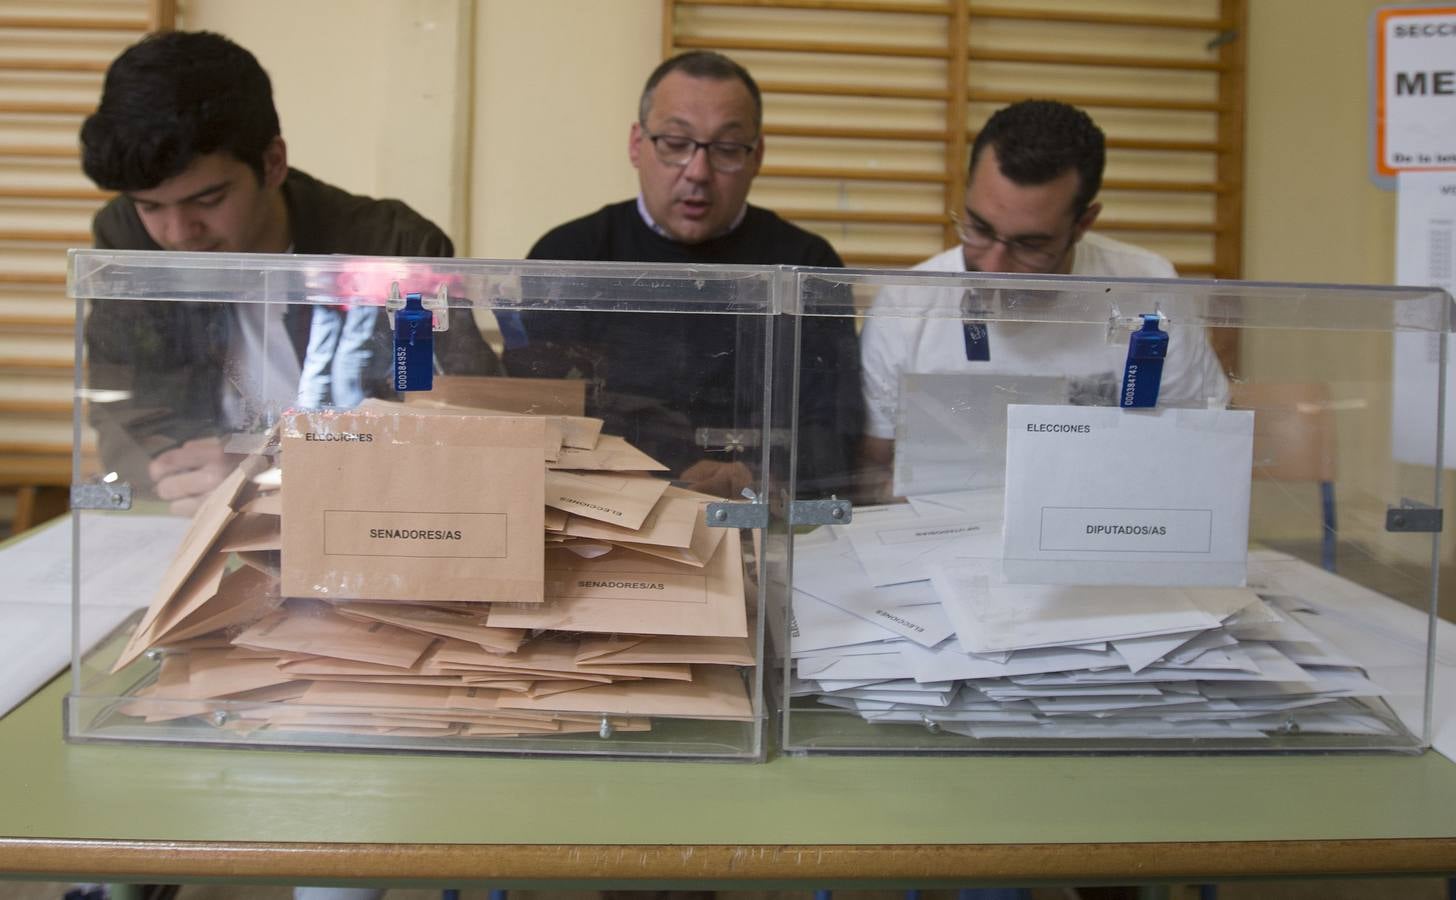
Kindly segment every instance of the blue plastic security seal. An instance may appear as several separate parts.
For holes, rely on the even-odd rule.
[[[1119,405],[1124,408],[1151,408],[1156,406],[1159,392],[1162,371],[1168,348],[1168,334],[1159,329],[1160,316],[1155,314],[1142,315],[1143,322],[1141,330],[1131,333]]]
[[[394,314],[394,389],[399,392],[432,390],[433,377],[433,313],[424,308],[422,293],[408,293],[405,298],[405,306]]]
[[[989,335],[986,323],[977,321],[963,321],[963,334],[967,361],[989,361]]]

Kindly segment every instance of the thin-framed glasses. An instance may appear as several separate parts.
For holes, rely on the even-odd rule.
[[[1043,240],[1030,241],[1002,237],[986,224],[951,213],[950,217],[958,237],[964,245],[974,251],[986,251],[999,243],[1005,246],[1010,257],[1034,271],[1041,271],[1053,267],[1067,250],[1067,244],[1060,240],[1055,241]]]
[[[726,174],[740,171],[746,166],[756,147],[752,144],[726,141],[699,141],[682,135],[650,133],[643,125],[643,135],[652,143],[658,160],[664,164],[677,167],[686,167],[700,148],[706,151],[709,165],[714,171]]]

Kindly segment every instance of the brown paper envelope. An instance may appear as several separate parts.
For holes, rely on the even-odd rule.
[[[525,630],[492,628],[486,625],[486,608],[473,611],[455,611],[410,604],[392,604],[361,602],[339,603],[334,610],[342,615],[382,622],[409,630],[456,639],[477,644],[488,650],[499,653],[514,653],[526,639]]]
[[[704,531],[709,530],[703,514],[703,504],[713,499],[669,485],[637,528],[610,521],[573,515],[568,518],[564,531],[568,535],[585,538],[627,543],[638,543],[686,549],[692,546],[696,527],[701,523]],[[722,534],[725,529],[712,529]],[[710,550],[704,560],[712,556]]]
[[[369,623],[340,616],[323,604],[304,605],[290,599],[283,612],[276,613],[256,623],[234,639],[234,644],[247,648],[311,654],[371,662],[408,669],[418,661],[435,640],[431,637],[377,622]]]
[[[579,379],[557,379],[436,375],[431,395],[438,400],[457,405],[508,410],[516,413],[569,415],[580,416],[584,414],[586,381]]]
[[[259,492],[238,511],[247,514],[281,516],[282,512],[281,492],[277,491]]]
[[[462,685],[460,679],[444,676],[371,676],[349,675],[311,675],[307,676],[311,681],[328,682],[373,683],[407,685],[423,685],[447,687],[456,687]]]
[[[648,681],[588,688],[540,698],[518,695],[503,695],[497,700],[502,709],[527,709],[587,712],[626,715],[654,715],[751,721],[753,717],[752,705],[746,688],[736,669],[718,666],[694,668],[692,682]]]
[[[545,475],[544,501],[545,505],[591,519],[607,522],[632,530],[639,529],[670,485],[666,480],[633,474],[589,474],[549,471]]]
[[[138,625],[137,631],[142,632],[148,629],[170,603],[173,597],[211,548],[227,523],[235,514],[231,505],[245,483],[268,464],[263,457],[248,457],[223,480],[202,502],[193,517],[176,555],[169,566],[147,611]],[[115,669],[121,668],[146,648],[142,647],[129,657],[125,650]]]
[[[189,652],[187,696],[197,699],[223,698],[230,695],[292,681],[293,677],[278,670],[272,659],[241,659],[230,657],[229,651],[203,650]]]
[[[208,649],[228,649],[232,647],[231,636],[225,632],[215,632],[209,634],[177,641],[165,639],[153,645],[170,653],[182,654],[191,650]]]
[[[601,435],[592,449],[564,446],[557,461],[548,464],[548,468],[562,470],[601,471],[667,471],[667,467],[631,445],[623,437],[612,435]]]
[[[521,669],[511,670],[503,669],[495,670],[484,669],[471,671],[460,670],[460,677],[462,684],[470,686],[498,688],[502,683],[499,679],[513,677],[524,679],[526,691],[537,681],[559,680],[563,677],[563,673],[553,671]],[[596,684],[610,684],[620,679],[604,674],[577,673],[570,676],[575,679],[588,680]]]
[[[630,537],[615,539],[613,543],[653,556],[695,566],[704,566],[714,555],[730,529],[712,526],[707,523],[703,501],[689,501],[693,504],[691,533],[687,547],[665,546],[654,540],[643,541]]]
[[[549,458],[554,459],[562,446],[589,450],[595,448],[604,423],[602,419],[576,414],[557,414],[538,409],[493,405],[480,406],[470,403],[452,403],[433,397],[436,392],[432,391],[429,395],[409,394],[404,405],[412,408],[433,408],[458,412],[467,411],[495,415],[538,415],[553,423],[562,436],[555,443],[555,451]],[[358,408],[370,407],[377,404],[382,408],[401,405],[387,401],[367,400]]]
[[[610,717],[609,721],[613,732],[646,732],[651,730],[651,724],[650,719],[637,717]],[[563,722],[557,732],[562,734],[599,733],[600,727],[599,721],[595,723],[573,723]]]
[[[544,436],[540,419],[526,417],[381,415],[376,412],[290,414],[283,430],[283,461],[290,475],[283,493],[283,594],[287,596],[369,600],[541,602],[544,479],[539,450]]]
[[[751,666],[756,664],[747,638],[681,637],[650,637],[612,650],[614,642],[612,638],[591,638],[582,640],[578,653],[592,654],[585,664],[590,667],[602,662],[621,663],[685,663],[711,665]]]
[[[583,670],[575,661],[576,642],[556,640],[535,640],[521,647],[517,652],[505,655],[488,653],[461,642],[449,641],[436,652],[435,661],[443,668],[483,668],[495,671],[543,672],[576,676]],[[586,677],[593,678],[614,673],[597,668]]]
[[[589,687],[599,686],[598,682],[579,680],[542,680],[534,683],[525,693],[532,697],[543,697]]]
[[[132,634],[111,671],[116,672],[140,656],[148,649],[166,640],[170,631],[214,597],[221,585],[226,566],[227,554],[213,552],[203,556],[181,585],[173,593],[169,601],[146,627],[139,626]]]
[[[544,511],[544,527],[546,532],[561,532],[565,529],[569,516],[564,510],[553,509],[548,507]]]
[[[277,551],[241,551],[236,554],[240,560],[248,566],[266,574],[276,582],[282,577],[281,553]]]
[[[305,704],[319,706],[375,707],[417,710],[442,710],[446,708],[453,688],[422,685],[405,685],[370,683],[330,682],[315,682],[304,694],[300,702]]]
[[[439,713],[396,713],[394,718],[424,722],[442,722],[457,723],[470,726],[493,727],[528,734],[555,734],[559,729],[559,724],[553,720],[513,718],[494,713],[479,713],[455,710],[450,710]]]
[[[281,550],[282,546],[280,518],[274,515],[241,513],[230,521],[219,539],[218,548],[223,551],[244,551]]]
[[[614,545],[609,542],[602,542],[563,536],[562,540],[556,540],[549,536],[546,543],[567,550],[584,559],[594,559],[603,556],[612,551]]]
[[[492,626],[602,633],[660,634],[730,637],[748,637],[740,543],[725,539],[707,566],[696,568],[619,549],[600,559],[584,560],[564,551],[552,550],[547,554],[547,601],[539,607],[499,604],[492,606],[487,622]]]
[[[402,678],[440,676],[439,671],[424,671],[422,665],[418,663],[412,667],[404,668],[355,660],[309,655],[292,658],[284,658],[277,664],[280,670],[296,676],[307,677],[339,676],[350,677],[386,676]]]
[[[605,655],[619,652],[635,646],[649,639],[645,637],[626,635],[605,635],[601,636],[585,636],[579,641],[575,659],[579,663],[591,660]]]
[[[488,416],[519,417],[524,413],[503,410],[480,408],[444,403],[419,394],[410,394],[406,403],[397,403],[375,399],[366,400],[355,409],[421,415]],[[559,458],[564,439],[563,419],[553,416],[539,416],[544,431],[543,448],[543,461],[554,462]]]
[[[205,603],[164,635],[163,639],[169,646],[224,629],[253,622],[274,611],[279,603],[276,580],[251,567],[243,566],[223,576],[215,596]]]
[[[271,726],[287,730],[314,731],[335,731],[345,728],[377,729],[374,733],[394,733],[397,729],[410,734],[425,736],[449,735],[455,730],[446,722],[431,723],[390,714],[371,712],[367,710],[321,713],[307,707],[290,704],[276,709],[268,710],[262,716]]]

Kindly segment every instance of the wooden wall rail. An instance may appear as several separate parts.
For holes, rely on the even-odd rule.
[[[0,14],[0,34],[10,34],[10,49],[0,52],[0,67],[10,87],[0,105],[0,203],[7,209],[0,231],[0,432],[0,488],[14,496],[0,511],[0,529],[8,518],[14,528],[28,527],[37,515],[62,509],[71,478],[74,377],[74,305],[64,294],[66,249],[90,244],[90,217],[110,194],[96,189],[80,171],[76,136],[83,118],[94,109],[94,100],[77,100],[78,89],[99,96],[102,76],[115,53],[150,30],[175,24],[175,4],[142,0],[107,4],[105,11],[85,0],[51,0],[40,14]]]
[[[1087,9],[1067,9],[1055,1],[869,0],[664,0],[663,55],[700,47],[728,52],[752,69],[764,93],[769,156],[754,189],[754,200],[828,237],[850,265],[905,267],[956,242],[946,213],[962,205],[968,151],[983,120],[996,108],[1029,97],[1057,99],[1086,108],[1107,133],[1108,167],[1103,187],[1105,210],[1095,228],[1164,253],[1188,277],[1239,278],[1242,264],[1244,74],[1247,0],[1190,0],[1176,5],[1148,0],[1105,0]],[[1231,339],[1225,335],[1214,340],[1226,363],[1234,361]]]

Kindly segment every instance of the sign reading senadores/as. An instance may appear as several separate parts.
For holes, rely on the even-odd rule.
[[[1456,7],[1388,7],[1375,11],[1373,22],[1375,109],[1375,174],[1388,178],[1401,171],[1456,167]]]

